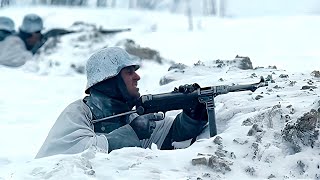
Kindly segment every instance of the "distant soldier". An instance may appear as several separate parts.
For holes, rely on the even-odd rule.
[[[3,40],[0,44],[0,64],[11,67],[17,67],[21,66],[27,62],[25,61],[31,60],[33,56],[32,50],[41,40],[42,36],[41,31],[43,28],[43,23],[42,18],[35,14],[29,14],[24,17],[22,25],[20,26],[18,34],[16,35],[9,36]]]
[[[22,25],[20,26],[18,36],[22,39],[25,44],[27,50],[32,51],[36,44],[40,42],[42,38],[42,34],[41,32],[43,29],[43,23],[42,18],[35,14],[29,14],[24,17]]]
[[[0,16],[0,41],[4,40],[7,36],[12,35],[15,31],[15,25],[13,21],[13,20],[8,17]]]

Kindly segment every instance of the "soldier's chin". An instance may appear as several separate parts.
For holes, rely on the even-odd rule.
[[[135,96],[136,99],[139,99],[140,97],[140,93],[138,91]]]
[[[138,91],[130,96],[134,97],[132,98],[139,99],[140,97],[140,93]]]

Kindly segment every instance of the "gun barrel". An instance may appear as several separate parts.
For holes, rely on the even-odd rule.
[[[229,86],[228,89],[229,92],[247,91],[249,90],[253,92],[257,89],[261,87],[268,86],[268,82],[265,81],[263,77],[261,77],[260,82],[252,84],[243,85]]]
[[[249,90],[253,92],[257,89],[257,86],[253,84],[249,84],[247,85],[243,85],[229,86],[228,89],[229,92],[234,92],[243,91],[247,91]]]
[[[131,28],[127,28],[125,29],[99,29],[98,31],[103,34],[111,34],[118,33],[122,32],[131,31]]]

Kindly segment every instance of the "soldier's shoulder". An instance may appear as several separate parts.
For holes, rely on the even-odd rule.
[[[7,37],[6,38],[4,41],[5,42],[9,42],[7,43],[11,42],[16,44],[17,43],[23,43],[22,39],[19,37],[15,35],[11,35]]]

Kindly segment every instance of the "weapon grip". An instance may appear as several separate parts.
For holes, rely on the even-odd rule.
[[[144,114],[145,110],[142,106],[138,106],[136,109],[137,114],[142,115]]]

